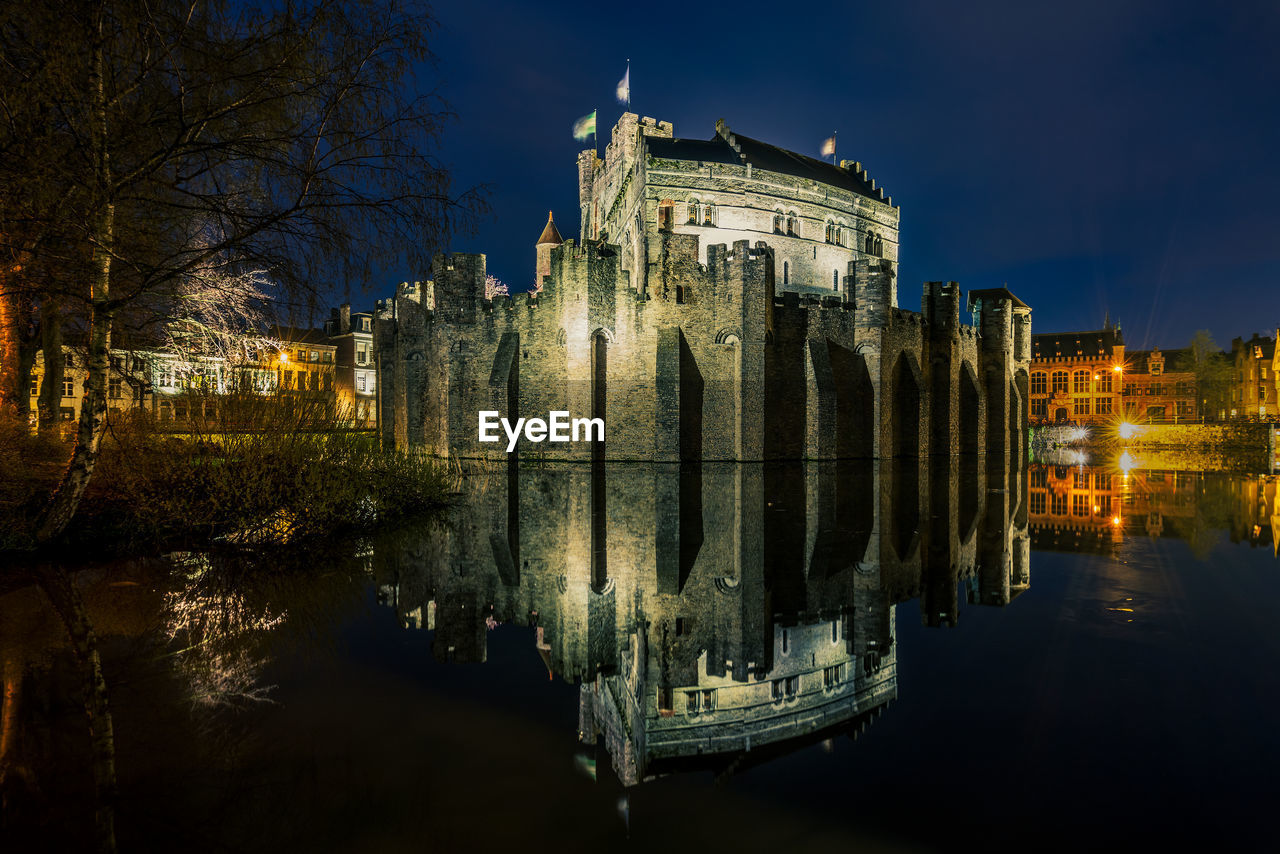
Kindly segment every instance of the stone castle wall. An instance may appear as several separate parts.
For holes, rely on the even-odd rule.
[[[390,445],[454,457],[506,460],[506,443],[478,442],[478,411],[495,410],[512,421],[563,409],[575,417],[603,416],[607,426],[604,458],[622,460],[748,460],[907,456],[987,451],[1008,454],[1023,448],[1026,398],[1020,391],[1030,353],[1020,353],[1019,330],[1029,330],[1029,316],[1008,301],[989,300],[977,310],[978,327],[959,322],[960,288],[954,283],[926,283],[920,313],[894,308],[896,284],[892,262],[861,258],[847,265],[843,282],[848,298],[777,293],[775,251],[765,243],[710,246],[702,265],[697,235],[662,232],[657,260],[649,266],[650,293],[640,294],[621,271],[619,246],[569,241],[551,252],[552,273],[542,294],[484,300],[484,255],[437,256],[428,283],[405,286],[377,311],[376,342],[382,381],[383,440]],[[519,453],[552,459],[591,459],[592,445],[520,442]]]

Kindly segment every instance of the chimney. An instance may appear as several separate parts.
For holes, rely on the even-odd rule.
[[[346,334],[351,332],[351,307],[350,303],[343,303],[338,310],[339,314],[339,329],[338,334]]]

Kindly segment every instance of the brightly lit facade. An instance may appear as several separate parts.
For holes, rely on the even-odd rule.
[[[1100,331],[1032,334],[1029,416],[1031,423],[1108,424],[1116,420],[1122,411],[1125,355],[1122,331],[1108,321]]]

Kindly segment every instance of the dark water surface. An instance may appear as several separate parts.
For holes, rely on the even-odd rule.
[[[1280,738],[1274,723],[1280,680],[1277,476],[1141,470],[1107,466],[937,462],[827,466],[525,467],[472,483],[451,514],[317,552],[238,557],[190,555],[89,567],[78,575],[104,648],[117,736],[122,851],[447,851],[503,845],[526,850],[603,850],[626,843],[652,850],[808,850],[852,843],[868,850],[1069,849],[1166,845],[1268,848]],[[49,851],[87,845],[93,801],[77,669],[59,624],[33,589],[0,597],[0,652],[3,656],[5,801],[0,839]]]

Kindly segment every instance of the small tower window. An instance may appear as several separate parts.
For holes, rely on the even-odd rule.
[[[796,212],[792,210],[787,217],[787,234],[793,236],[799,236],[800,234],[799,218]]]
[[[702,215],[704,226],[715,226],[715,204],[709,202],[704,205]]]
[[[782,234],[784,231],[784,214],[780,211],[775,211],[773,219],[773,231],[778,234]]]
[[[874,254],[874,237],[871,233],[867,233],[865,240],[865,252],[869,254]]]
[[[785,285],[789,284],[789,263],[786,261],[784,261],[783,270],[783,284]]]
[[[700,220],[700,205],[698,201],[692,198],[688,203],[688,217],[687,222],[694,225],[698,224]]]
[[[842,232],[842,227],[838,224],[834,226],[834,237],[833,242],[837,245],[843,245]]]
[[[825,242],[830,243],[834,242],[834,224],[827,220],[825,227]]]
[[[839,272],[836,268],[833,272],[833,290],[839,291]]]
[[[881,238],[877,237],[874,239],[873,254],[883,257],[883,242]]]

